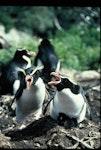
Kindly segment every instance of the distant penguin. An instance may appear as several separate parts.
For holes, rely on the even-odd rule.
[[[38,52],[35,58],[34,64],[35,66],[39,65],[43,65],[44,67],[42,74],[42,75],[44,82],[48,83],[46,82],[50,81],[51,78],[50,73],[53,72],[58,72],[60,68],[60,62],[56,53],[53,46],[48,39],[43,39],[41,42],[41,43],[38,48]]]
[[[19,73],[18,74],[20,82],[20,86],[18,90],[15,95],[16,103],[16,118],[18,123],[20,127],[20,129],[27,126],[30,122],[30,120],[35,121],[33,120],[39,119],[41,114],[42,114],[42,107],[45,100],[46,91],[44,82],[43,81],[41,77],[41,73],[43,66],[38,67],[40,66],[34,67],[35,66],[25,69],[19,69]]]
[[[74,126],[76,126],[85,119],[86,111],[88,111],[90,117],[91,115],[90,106],[88,105],[87,100],[84,94],[84,92],[81,86],[75,83],[74,83],[68,79],[68,78],[58,74],[54,72],[51,73],[51,74],[53,77],[52,81],[48,82],[49,85],[54,85],[57,89],[56,93],[53,99],[50,103],[50,115],[53,119],[61,121],[61,120],[63,121],[64,120],[60,118],[62,117],[67,118],[72,121],[74,121]]]
[[[35,52],[30,51],[30,53],[28,50],[22,49],[17,49],[12,60],[5,66],[2,69],[1,75],[0,78],[0,95],[9,94],[15,94],[15,93],[19,86],[18,75],[18,67],[23,68],[27,68],[31,66],[31,62],[30,58],[31,56],[35,56]]]

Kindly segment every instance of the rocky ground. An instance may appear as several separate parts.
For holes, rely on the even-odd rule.
[[[17,127],[16,118],[14,117],[9,116],[8,104],[14,96],[4,95],[2,95],[0,99],[0,148],[8,148],[13,149],[13,148],[17,149],[21,148],[27,149],[25,148],[40,149],[83,149],[88,148],[95,149],[100,148],[100,130],[101,132],[100,125],[100,76],[100,72],[94,71],[87,71],[79,72],[74,70],[70,71],[70,70],[61,69],[61,73],[69,76],[78,82],[84,89],[88,102],[91,107],[92,112],[93,116],[93,121],[92,121],[87,118],[79,125],[79,127],[72,128],[68,128],[68,122],[65,122],[64,126],[61,126],[57,124],[59,123],[50,118],[48,114],[48,112],[44,115],[38,120],[33,122],[26,128],[21,130],[17,129]]]

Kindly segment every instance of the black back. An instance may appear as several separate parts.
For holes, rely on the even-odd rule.
[[[27,62],[21,57],[24,55],[28,56],[27,51],[25,50],[17,50],[15,53],[15,54],[12,60],[5,66],[3,66],[1,71],[2,71],[0,78],[0,95],[7,94],[8,94],[8,93],[12,95],[13,93],[13,85],[14,81],[18,79],[18,72],[17,68],[19,67],[21,68],[25,68],[27,64]]]
[[[41,43],[38,48],[39,50],[35,58],[35,63],[34,61],[35,66],[37,66],[38,60],[38,59],[41,60],[41,61],[44,66],[43,73],[43,78],[44,76],[47,80],[48,78],[48,82],[51,78],[50,73],[56,70],[58,61],[58,58],[53,46],[48,39],[43,39]]]

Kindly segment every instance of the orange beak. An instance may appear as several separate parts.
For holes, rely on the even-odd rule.
[[[51,72],[50,76],[51,74],[54,78],[52,81],[48,82],[48,85],[56,85],[60,83],[61,81],[61,77],[55,72]]]
[[[33,81],[33,77],[29,75],[26,75],[25,80],[25,81],[27,84],[27,89],[29,90],[32,86]]]
[[[31,51],[27,53],[29,54],[28,55],[32,56],[36,56],[36,53],[32,51]]]

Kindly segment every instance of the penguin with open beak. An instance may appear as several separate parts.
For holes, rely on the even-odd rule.
[[[51,80],[51,78],[50,73],[53,72],[58,72],[60,68],[60,62],[56,53],[54,47],[48,39],[43,39],[40,44],[38,48],[38,52],[35,58],[34,63],[35,66],[39,65],[43,65],[44,67],[43,71],[42,72],[42,76],[45,83],[46,83]]]
[[[24,68],[24,69],[29,67],[31,66],[31,62],[30,58],[31,56],[35,56],[36,53],[31,51],[29,51],[25,49],[17,49],[12,60],[4,67],[2,68],[2,72],[0,78],[0,95],[11,94],[11,95],[15,94],[18,88],[19,88],[19,83],[20,85],[18,78],[18,68],[21,67],[19,68]]]
[[[15,95],[16,103],[16,119],[20,127],[19,127],[20,129],[24,128],[28,125],[33,121],[40,118],[42,113],[42,108],[45,98],[46,92],[45,85],[41,77],[41,73],[42,73],[43,66],[38,67],[40,66],[34,67],[35,66],[25,69],[18,69],[19,71],[18,75],[19,77],[20,82],[20,86]]]
[[[51,73],[51,74],[53,77],[52,81],[48,82],[49,85],[54,85],[57,89],[56,93],[53,99],[50,103],[50,116],[54,119],[60,121],[59,123],[62,124],[64,123],[62,121],[66,119],[70,121],[70,120],[74,122],[72,123],[70,123],[74,126],[78,126],[78,124],[84,120],[86,115],[86,111],[88,111],[90,118],[91,116],[91,112],[90,107],[87,102],[87,100],[84,94],[84,92],[81,86],[73,82],[69,79],[68,78],[58,74],[54,72]]]

